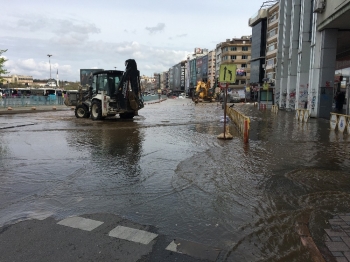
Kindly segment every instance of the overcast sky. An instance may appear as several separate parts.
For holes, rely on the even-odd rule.
[[[213,50],[217,43],[223,42],[228,38],[240,37],[244,35],[251,35],[251,29],[248,25],[248,19],[258,11],[264,0],[171,0],[155,0],[151,1],[141,0],[103,0],[99,1],[84,0],[32,0],[28,1],[18,0],[6,0],[1,9],[0,49],[9,49],[4,55],[8,60],[4,66],[13,74],[29,75],[36,79],[47,79],[50,75],[49,60],[47,54],[51,54],[51,75],[55,78],[58,70],[60,80],[79,81],[79,68],[95,68],[124,70],[124,63],[126,59],[132,58],[136,60],[141,75],[153,76],[153,74],[165,71],[182,60],[197,47]]]

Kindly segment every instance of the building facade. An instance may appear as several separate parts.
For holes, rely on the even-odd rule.
[[[252,83],[268,83],[274,94],[274,102],[279,108],[291,111],[298,109],[307,109],[312,117],[330,118],[330,112],[334,111],[335,94],[342,93],[348,98],[344,100],[349,102],[350,54],[350,24],[348,20],[350,13],[350,0],[280,0],[275,2],[272,6],[261,10],[249,20],[249,24],[252,28],[252,44],[251,77]],[[266,21],[266,40],[264,36],[264,21]],[[350,110],[348,102],[345,106],[348,115]],[[265,40],[265,55],[262,51],[264,48],[260,48]]]
[[[28,86],[29,86],[33,85],[33,78],[32,76],[20,75],[9,75],[7,76],[2,76],[3,80],[4,78],[3,84],[12,83],[22,84]]]
[[[252,44],[251,36],[243,36],[240,38],[233,38],[232,40],[228,39],[224,42],[220,43],[221,51],[221,64],[235,64],[237,68],[237,72],[235,72],[236,76],[236,83],[230,83],[229,88],[234,89],[243,90],[249,85],[250,81],[250,71],[251,49],[251,42]]]

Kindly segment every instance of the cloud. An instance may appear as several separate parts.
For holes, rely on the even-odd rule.
[[[163,31],[164,27],[165,29],[165,24],[163,23],[158,23],[157,26],[153,27],[146,27],[145,29],[149,31],[150,35],[151,34]]]

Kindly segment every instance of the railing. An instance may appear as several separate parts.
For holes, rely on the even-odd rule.
[[[244,115],[240,112],[228,106],[226,107],[227,113],[227,114],[230,118],[236,125],[237,126],[239,131],[243,137],[244,143],[248,143],[249,137],[250,122],[250,118]]]
[[[19,96],[4,97],[0,98],[0,107],[28,107],[32,106],[49,105],[63,105],[63,101],[64,99],[63,97],[59,97],[55,95],[43,96],[36,96],[33,95],[29,96],[25,96],[17,97]]]
[[[310,113],[308,109],[296,109],[296,113],[295,117],[298,121],[303,122],[307,122],[310,117]]]
[[[339,129],[337,130],[343,133],[346,128],[349,135],[350,133],[350,115],[336,114],[338,113],[331,113],[330,124],[331,131],[332,130],[334,130]]]

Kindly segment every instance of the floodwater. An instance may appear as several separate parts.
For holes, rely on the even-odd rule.
[[[329,228],[326,221],[337,213],[350,212],[350,135],[329,130],[329,120],[311,119],[306,123],[301,123],[294,119],[294,113],[281,111],[277,115],[268,110],[261,111],[251,104],[234,106],[251,118],[250,142],[245,145],[235,126],[230,122],[231,140],[220,140],[216,137],[223,132],[223,124],[219,121],[224,112],[218,103],[193,104],[189,99],[170,99],[158,104],[147,104],[132,121],[115,118],[95,122],[90,119],[76,119],[72,110],[42,113],[0,116],[0,122],[16,128],[0,129],[0,225],[10,224],[23,219],[51,216],[60,219],[73,215],[96,213],[114,213],[142,224],[148,224],[158,228],[158,233],[200,243],[225,250],[225,261],[310,261],[309,252],[302,245],[296,230],[296,223],[301,220],[306,221],[316,243],[322,251],[324,238],[323,228]]]

